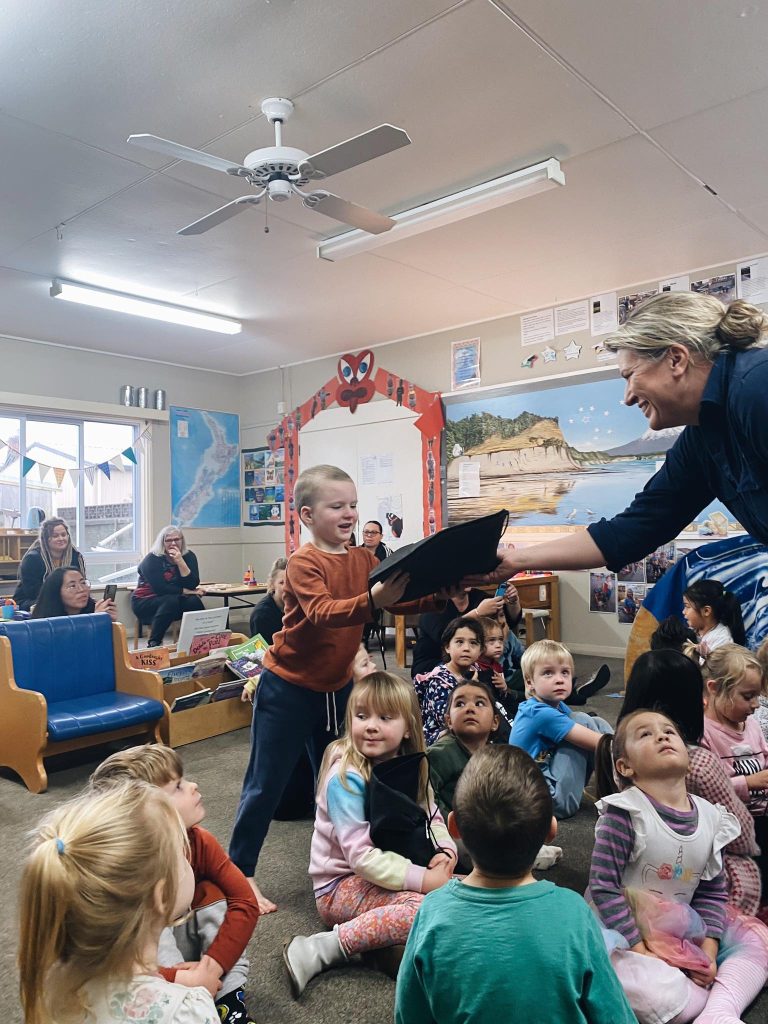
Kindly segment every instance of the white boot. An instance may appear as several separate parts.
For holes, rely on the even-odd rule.
[[[295,999],[300,997],[310,980],[323,971],[347,962],[348,958],[341,946],[338,936],[338,925],[331,931],[318,933],[308,937],[298,935],[283,946],[283,958],[290,977],[292,992]]]
[[[543,845],[540,849],[533,866],[537,870],[546,870],[558,863],[562,856],[562,848],[555,846]]]

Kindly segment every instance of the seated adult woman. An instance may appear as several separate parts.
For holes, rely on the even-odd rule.
[[[180,620],[184,612],[202,610],[204,606],[200,599],[198,562],[193,552],[187,549],[183,533],[178,527],[168,525],[159,532],[150,551],[141,562],[138,568],[138,584],[132,596],[132,610],[141,623],[152,624],[148,646],[161,646],[166,631],[173,621]]]
[[[72,544],[68,526],[62,518],[52,517],[43,521],[40,527],[39,535],[25,554],[19,568],[19,581],[13,596],[14,601],[21,610],[29,611],[37,599],[44,581],[55,569],[72,567],[80,572],[81,576],[85,577],[85,563],[82,555]]]
[[[37,600],[32,611],[32,618],[48,618],[97,612],[106,612],[113,621],[117,621],[117,609],[114,601],[105,598],[96,602],[91,596],[91,582],[85,578],[79,570],[68,568],[57,568],[48,576],[42,586]]]
[[[267,581],[267,593],[255,607],[250,617],[249,625],[251,637],[260,634],[267,643],[271,644],[275,633],[281,631],[284,606],[283,594],[285,585],[287,558],[281,557],[275,560],[270,570]]]

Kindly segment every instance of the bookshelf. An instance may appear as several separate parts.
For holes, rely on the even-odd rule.
[[[34,530],[12,529],[0,529],[0,579],[11,580],[16,580],[18,576],[19,565],[24,555],[38,536],[38,531]]]

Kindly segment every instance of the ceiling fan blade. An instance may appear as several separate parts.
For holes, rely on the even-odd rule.
[[[241,197],[222,206],[196,221],[177,231],[178,235],[199,235],[220,224],[241,212],[248,205],[258,205],[264,193],[260,194]]]
[[[324,178],[356,166],[410,144],[411,140],[404,130],[388,124],[384,124],[309,157],[307,162],[311,166],[313,178]]]
[[[320,191],[309,194],[304,200],[304,205],[308,208],[324,214],[336,220],[372,234],[379,234],[389,230],[396,225],[396,221],[369,209],[357,205],[325,191]]]
[[[234,176],[248,176],[251,172],[245,167],[219,157],[149,134],[133,134],[128,137],[127,141],[151,150],[156,151],[176,159],[182,160],[227,173]]]

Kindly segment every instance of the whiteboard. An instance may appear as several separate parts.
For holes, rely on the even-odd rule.
[[[413,424],[419,415],[382,398],[360,406],[353,415],[347,408],[334,407],[320,413],[300,431],[300,471],[322,463],[335,465],[349,473],[358,490],[359,523],[355,531],[357,542],[361,543],[362,523],[374,518],[383,524],[385,544],[394,548],[423,539],[423,489],[422,434]],[[403,532],[400,539],[393,537],[384,513],[389,506],[403,519]],[[301,526],[301,543],[310,540],[309,532]]]

